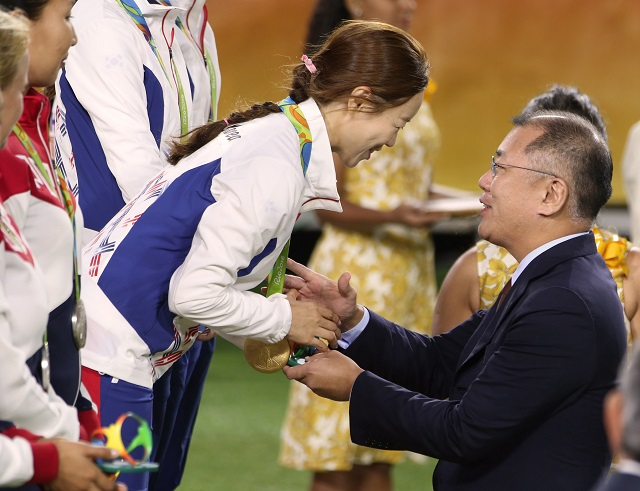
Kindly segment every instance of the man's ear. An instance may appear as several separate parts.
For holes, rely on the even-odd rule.
[[[604,425],[611,450],[614,452],[620,451],[621,447],[623,428],[623,397],[621,393],[618,389],[614,389],[607,394],[604,403]]]
[[[569,191],[567,183],[562,179],[554,178],[549,180],[543,189],[544,195],[541,204],[540,214],[546,216],[550,216],[558,212],[567,204],[569,197]]]
[[[351,111],[356,111],[371,112],[375,109],[375,105],[370,102],[373,94],[371,90],[368,86],[359,86],[354,88],[348,100],[347,105],[347,109]]]

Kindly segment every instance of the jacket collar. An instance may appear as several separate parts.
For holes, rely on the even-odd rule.
[[[332,152],[325,123],[319,107],[315,101],[311,98],[298,104],[308,123],[313,138],[311,157],[306,176],[308,186],[305,190],[301,213],[309,210],[320,209],[341,212],[340,198],[337,191],[336,176]]]
[[[20,125],[24,128],[39,126],[43,129],[47,128],[50,112],[50,103],[47,97],[43,94],[32,88],[30,88],[23,98],[24,106],[22,114],[19,120]]]
[[[582,256],[585,256],[597,253],[594,234],[591,230],[588,233],[560,243],[544,252],[531,261],[522,272],[516,284],[526,278],[527,282],[535,278],[544,274],[558,264],[567,260]]]

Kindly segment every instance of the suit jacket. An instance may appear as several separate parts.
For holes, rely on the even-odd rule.
[[[640,477],[639,475],[620,472],[618,473],[613,473],[608,477],[592,491],[635,491],[640,490]]]
[[[592,233],[558,244],[533,260],[522,273],[500,307],[478,312],[450,332],[433,338],[408,331],[371,312],[370,324],[345,352],[366,370],[358,377],[352,389],[350,408],[351,436],[354,443],[383,449],[404,449],[440,458],[433,477],[435,490],[589,490],[609,467],[611,458],[602,423],[603,397],[613,384],[627,344],[622,310],[610,272],[597,251]]]

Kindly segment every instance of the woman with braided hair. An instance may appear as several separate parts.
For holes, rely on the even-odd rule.
[[[338,319],[332,311],[295,300],[295,293],[264,296],[249,291],[265,279],[279,257],[286,257],[286,246],[298,214],[313,209],[341,211],[332,153],[336,153],[347,167],[353,167],[382,147],[394,145],[398,131],[418,112],[428,80],[429,63],[422,47],[407,32],[378,22],[352,22],[335,31],[315,54],[294,67],[289,97],[278,103],[259,104],[192,131],[184,140],[175,143],[168,160],[171,164],[150,181],[96,236],[84,250],[83,258],[88,325],[87,342],[83,355],[84,375],[99,377],[97,395],[102,425],[111,424],[122,412],[133,411],[150,421],[153,383],[193,344],[200,324],[239,344],[247,338],[269,344],[285,340],[323,350],[337,346]]]

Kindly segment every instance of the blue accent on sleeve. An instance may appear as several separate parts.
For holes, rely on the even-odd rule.
[[[272,238],[269,242],[265,247],[263,251],[252,259],[248,267],[243,269],[242,269],[237,272],[237,277],[242,277],[247,275],[251,273],[258,263],[275,249],[277,242],[277,238]]]

